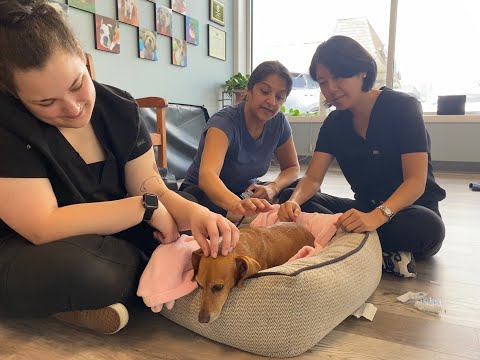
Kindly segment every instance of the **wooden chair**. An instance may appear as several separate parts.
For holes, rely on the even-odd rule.
[[[167,100],[161,97],[146,97],[137,99],[136,100],[140,108],[149,108],[155,110],[157,121],[156,132],[150,134],[153,145],[157,147],[157,166],[161,168],[166,168],[167,164],[166,145],[167,147],[166,136],[166,109],[168,106]],[[92,54],[86,53],[85,58],[87,68],[92,79],[95,80],[96,78]]]

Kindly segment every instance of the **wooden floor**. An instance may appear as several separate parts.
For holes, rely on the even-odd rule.
[[[480,175],[450,174],[437,174],[438,181],[447,191],[447,199],[442,202],[441,209],[446,225],[447,233],[443,248],[432,260],[417,263],[418,275],[417,279],[402,279],[384,273],[380,285],[369,300],[379,308],[373,322],[349,317],[309,351],[297,358],[303,359],[480,359],[480,192],[473,192],[468,189],[469,182],[480,182]],[[145,309],[133,313],[127,327],[118,334],[111,336],[103,336],[65,325],[53,319],[31,320],[16,320],[0,318],[0,359],[120,359],[258,359],[262,358],[203,338]],[[396,301],[396,297],[408,291],[424,291],[443,300],[447,308],[446,314],[439,316],[429,315]],[[342,176],[333,172],[326,179],[323,191],[343,196],[351,195]]]

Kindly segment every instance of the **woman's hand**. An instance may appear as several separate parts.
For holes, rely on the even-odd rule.
[[[271,202],[274,198],[280,191],[280,189],[278,185],[274,182],[271,182],[266,185],[253,184],[247,188],[247,191],[252,191],[253,193],[252,198],[265,199]]]
[[[259,213],[266,212],[273,210],[273,206],[266,200],[257,198],[250,197],[252,198],[240,199],[227,209],[226,210],[230,213],[235,216],[251,216],[255,215]]]
[[[300,215],[301,211],[300,205],[297,202],[290,200],[283,203],[281,204],[277,214],[279,221],[295,222],[296,218]]]
[[[154,238],[158,241],[164,244],[168,244],[174,242],[180,237],[177,225],[170,213],[167,210],[163,204],[159,201],[158,208],[154,212],[152,218],[149,222],[149,225],[156,229],[153,234]]]
[[[239,231],[234,224],[224,217],[218,214],[212,212],[201,206],[197,206],[190,214],[190,227],[193,236],[198,243],[205,256],[217,257],[219,246],[219,239],[222,235],[222,254],[226,255],[234,249],[238,242],[239,238]],[[207,242],[207,237],[211,241]]]
[[[375,230],[388,221],[388,219],[384,216],[380,210],[376,209],[368,213],[362,212],[356,209],[350,209],[344,213],[340,216],[335,224],[337,227],[341,227],[344,231],[348,232],[361,233]]]

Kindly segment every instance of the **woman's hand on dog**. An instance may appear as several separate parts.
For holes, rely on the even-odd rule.
[[[152,218],[149,222],[150,226],[156,229],[153,234],[153,237],[158,241],[165,244],[171,243],[175,241],[180,237],[177,225],[170,213],[167,210],[163,204],[159,201],[159,206],[154,212]]]
[[[223,216],[212,212],[205,208],[200,206],[190,215],[191,221],[190,227],[193,236],[202,250],[205,256],[211,255],[213,258],[217,257],[219,248],[220,236],[222,236],[222,255],[228,255],[234,248],[237,244],[239,239],[239,231],[235,225]]]
[[[301,211],[300,205],[297,202],[289,200],[282,204],[281,204],[277,214],[279,220],[282,221],[291,222],[295,222],[296,218],[300,215]]]
[[[232,215],[237,216],[252,216],[263,212],[267,212],[273,210],[273,206],[265,199],[262,199],[250,197],[245,199],[240,199],[231,206],[228,210]]]

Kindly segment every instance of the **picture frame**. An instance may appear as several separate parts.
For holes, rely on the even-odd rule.
[[[162,6],[157,3],[155,13],[155,28],[157,33],[170,37],[172,37],[172,21],[173,23],[172,14],[172,9]]]
[[[210,20],[220,25],[225,26],[225,24],[224,3],[218,0],[210,0]]]
[[[186,67],[187,65],[187,43],[185,40],[172,37],[171,41],[172,47],[171,46],[172,54],[172,64],[177,66]]]
[[[154,61],[158,61],[157,41],[157,37],[156,32],[151,30],[138,27],[138,54],[139,58]]]
[[[211,25],[208,25],[208,56],[216,58],[221,60],[226,61],[226,32],[222,30]]]
[[[171,0],[171,8],[173,11],[183,15],[186,15],[187,13],[187,1],[185,0]]]
[[[139,15],[138,0],[117,0],[117,18],[120,22],[134,26],[139,28]]]
[[[189,43],[198,46],[199,44],[199,20],[188,16],[185,16],[185,40]]]
[[[68,0],[68,5],[71,7],[86,11],[91,13],[95,13],[96,8],[95,4],[95,0]]]
[[[113,19],[96,14],[94,18],[95,34],[95,48],[98,50],[119,54],[120,52],[120,31],[119,20]]]

